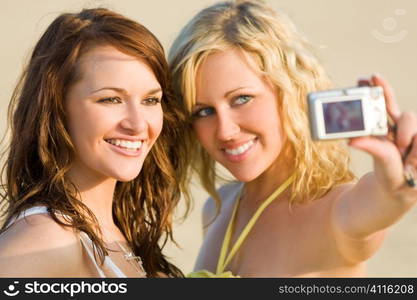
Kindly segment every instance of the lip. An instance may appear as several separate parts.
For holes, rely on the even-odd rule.
[[[249,142],[250,140],[240,143],[232,144],[228,144],[227,147],[222,147],[221,151],[227,160],[231,162],[240,162],[246,159],[252,152],[258,141],[258,138],[254,138],[253,140],[252,138],[253,143],[246,151],[242,153],[237,155],[233,155],[226,152],[225,150],[228,149],[232,149],[237,148]]]
[[[134,142],[143,141],[147,139],[145,138],[132,137],[126,136],[116,136],[118,137],[114,137],[104,138],[105,141],[110,140],[114,140],[116,139],[129,141]]]
[[[144,147],[144,141],[142,144],[141,148],[135,151],[128,150],[124,148],[114,145],[106,141],[106,144],[109,145],[111,150],[114,151],[119,154],[126,156],[133,157],[137,157],[141,155],[143,147]],[[137,140],[130,140],[133,141],[139,141]]]
[[[254,138],[252,139],[251,139],[241,142],[230,143],[226,143],[222,145],[221,150],[225,151],[223,150],[227,149],[232,149],[237,148],[245,144],[246,144],[251,141],[254,141],[258,138]]]

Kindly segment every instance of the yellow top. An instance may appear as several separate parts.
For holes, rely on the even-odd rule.
[[[268,197],[259,207],[241,233],[227,256],[226,255],[227,250],[228,250],[232,234],[236,213],[239,203],[241,191],[238,193],[233,210],[233,212],[226,231],[222,245],[218,262],[215,274],[209,271],[204,270],[193,272],[187,275],[187,277],[196,278],[200,277],[209,278],[235,278],[241,276],[235,276],[230,271],[224,272],[227,266],[235,255],[246,238],[261,214],[270,203],[275,199],[294,181],[295,175],[293,174]]]

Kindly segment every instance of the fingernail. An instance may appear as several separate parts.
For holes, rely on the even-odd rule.
[[[416,187],[416,170],[412,165],[408,164],[404,166],[404,178],[408,186],[412,187]]]
[[[358,86],[369,86],[370,84],[370,78],[363,77],[359,77],[357,81],[358,82]]]

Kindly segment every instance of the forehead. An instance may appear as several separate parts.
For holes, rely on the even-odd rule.
[[[154,83],[157,80],[151,68],[142,60],[136,57],[126,54],[111,46],[96,46],[98,47],[91,48],[80,57],[77,67],[77,76],[78,80],[88,81],[89,84],[94,84],[98,82],[111,83],[134,81],[140,82],[144,84]]]
[[[238,49],[227,49],[229,50],[216,51],[208,55],[202,62],[197,71],[196,82],[196,87],[197,97],[210,92],[223,92],[226,90],[241,87],[262,87],[266,84],[267,80],[264,75],[260,72],[260,68],[250,54]]]
[[[77,68],[79,72],[84,73],[89,73],[89,71],[95,71],[98,69],[103,69],[111,67],[117,64],[124,63],[138,63],[142,64],[144,63],[137,58],[126,54],[111,46],[96,46],[83,53],[79,59]]]
[[[248,72],[254,73],[256,76],[260,76],[259,68],[252,56],[246,52],[239,49],[233,48],[231,49],[221,50],[217,50],[212,52],[204,58],[199,68],[198,69],[197,74],[201,76],[202,74],[205,76],[213,75],[215,76],[222,72],[222,73],[231,72],[236,74],[236,70],[242,70]]]

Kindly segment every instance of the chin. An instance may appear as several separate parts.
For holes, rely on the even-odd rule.
[[[246,171],[233,172],[229,170],[231,173],[238,181],[243,182],[249,182],[257,178],[260,174],[261,173],[253,172],[244,172]]]
[[[114,178],[119,182],[129,182],[135,179],[137,177],[120,177],[118,178]]]
[[[125,172],[121,174],[121,173],[115,174],[114,173],[112,177],[118,181],[123,182],[128,182],[134,180],[140,173],[141,169],[137,170],[133,170],[129,172]]]
[[[139,173],[135,176],[130,176],[116,177],[115,179],[120,182],[129,182],[135,179],[139,174]]]

